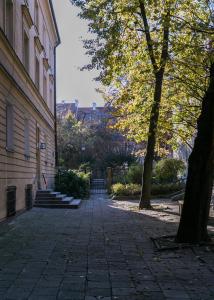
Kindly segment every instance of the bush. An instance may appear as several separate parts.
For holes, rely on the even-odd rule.
[[[112,186],[112,194],[116,196],[130,196],[139,195],[141,191],[141,185],[135,184],[126,184],[117,183]]]
[[[57,173],[56,178],[56,190],[69,196],[73,196],[75,198],[85,198],[89,196],[89,192],[90,184],[89,186],[90,175],[89,173],[85,173],[80,171],[73,170],[70,170],[66,171],[61,171]]]
[[[182,190],[184,188],[184,184],[178,183],[170,183],[168,184],[153,184],[152,187],[152,192],[151,190],[152,195],[165,195]]]
[[[124,184],[118,183],[113,185],[112,186],[112,194],[116,196],[139,196],[141,192],[141,185],[137,184]],[[165,195],[182,190],[184,187],[184,185],[180,183],[171,183],[169,184],[153,184],[152,187],[152,195]]]
[[[131,165],[129,168],[126,176],[127,180],[129,183],[140,184],[142,183],[142,177],[143,167],[140,165]]]
[[[169,158],[161,160],[156,164],[154,171],[155,177],[155,178],[158,182],[163,183],[167,183],[174,182],[178,180],[178,175],[180,175],[184,174],[185,168],[186,168],[184,162],[180,160],[176,159]]]

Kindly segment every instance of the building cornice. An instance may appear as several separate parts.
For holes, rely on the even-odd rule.
[[[56,34],[57,38],[57,42],[55,46],[56,47],[61,43],[59,31],[56,19],[55,12],[53,6],[52,0],[49,0],[49,3],[52,16],[54,25],[55,27]]]

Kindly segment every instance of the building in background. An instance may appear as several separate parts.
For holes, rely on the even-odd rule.
[[[110,105],[98,106],[94,101],[91,106],[85,107],[80,107],[78,100],[74,100],[73,102],[69,102],[63,101],[61,103],[57,103],[56,106],[57,116],[59,121],[63,121],[70,112],[74,117],[75,115],[76,120],[82,122],[85,126],[89,127],[97,132],[99,131],[106,130],[111,134],[112,140],[111,147],[112,145],[112,152],[122,153],[127,154],[134,153],[141,146],[132,141],[127,140],[125,136],[118,131],[114,129],[114,130],[109,128],[109,125],[112,125],[116,123],[116,119],[113,115],[113,107],[109,106]]]
[[[0,0],[0,7],[0,220],[26,208],[30,203],[37,189],[54,186],[55,164],[55,49],[60,41],[52,4],[50,0]]]
[[[106,126],[107,123],[114,122],[115,118],[112,115],[112,107],[108,106],[109,105],[101,106],[97,106],[95,102],[93,102],[91,106],[85,107],[80,107],[79,104],[78,100],[73,101],[75,102],[68,102],[62,101],[61,103],[57,103],[56,108],[57,106],[57,114],[58,118],[63,119],[70,113],[72,113],[78,121],[80,121],[85,124],[91,127],[94,126],[102,126],[100,127]]]

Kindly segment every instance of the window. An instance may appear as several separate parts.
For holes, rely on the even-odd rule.
[[[12,46],[13,44],[13,4],[12,0],[5,0],[5,14],[4,19],[5,33],[7,37],[11,44]]]
[[[45,50],[46,48],[46,35],[47,35],[46,31],[45,24],[43,24],[43,46]]]
[[[29,121],[30,120],[26,119],[24,121],[24,154],[26,158],[29,158],[30,156],[30,150],[29,135]]]
[[[39,8],[37,0],[35,0],[35,12],[34,19],[35,17],[34,23],[35,21],[35,25],[37,28],[38,31],[39,29]]]
[[[49,107],[51,110],[52,112],[53,104],[53,95],[52,88],[50,89],[49,100]]]
[[[23,62],[25,67],[28,72],[29,70],[29,39],[25,31],[24,30],[23,36],[24,34],[23,39]]]
[[[13,106],[10,104],[9,103],[6,107],[6,149],[9,151],[13,151],[14,149],[14,129],[13,110]]]
[[[36,55],[35,60],[35,84],[38,90],[39,90],[40,84],[40,69],[39,60]]]
[[[47,77],[45,73],[44,72],[43,85],[43,97],[47,102]]]
[[[48,160],[48,139],[46,133],[44,137],[45,147],[45,162],[47,166]]]

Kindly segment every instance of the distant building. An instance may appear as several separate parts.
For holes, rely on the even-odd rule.
[[[90,126],[105,126],[107,122],[111,122],[111,120],[115,120],[114,119],[111,113],[112,113],[112,108],[106,105],[104,106],[97,106],[95,102],[92,103],[92,106],[88,107],[79,107],[79,103],[76,99],[75,102],[71,103],[63,101],[61,103],[57,103],[57,115],[60,119],[64,119],[69,113],[72,113],[78,121],[80,121]]]
[[[100,129],[108,127],[108,125],[115,123],[115,118],[112,114],[113,108],[107,105],[101,106],[97,106],[94,101],[90,107],[79,107],[79,103],[76,99],[73,103],[64,101],[60,102],[62,103],[57,103],[57,117],[63,120],[70,112],[74,115],[77,120],[83,122],[87,126],[93,128]],[[129,153],[133,152],[137,147],[136,143],[129,141],[118,131],[115,130],[111,132],[114,143],[114,151]]]
[[[51,0],[0,0],[0,7],[0,220],[26,208],[30,203],[37,189],[49,187],[53,187],[54,183],[55,163],[55,49],[60,41]]]

